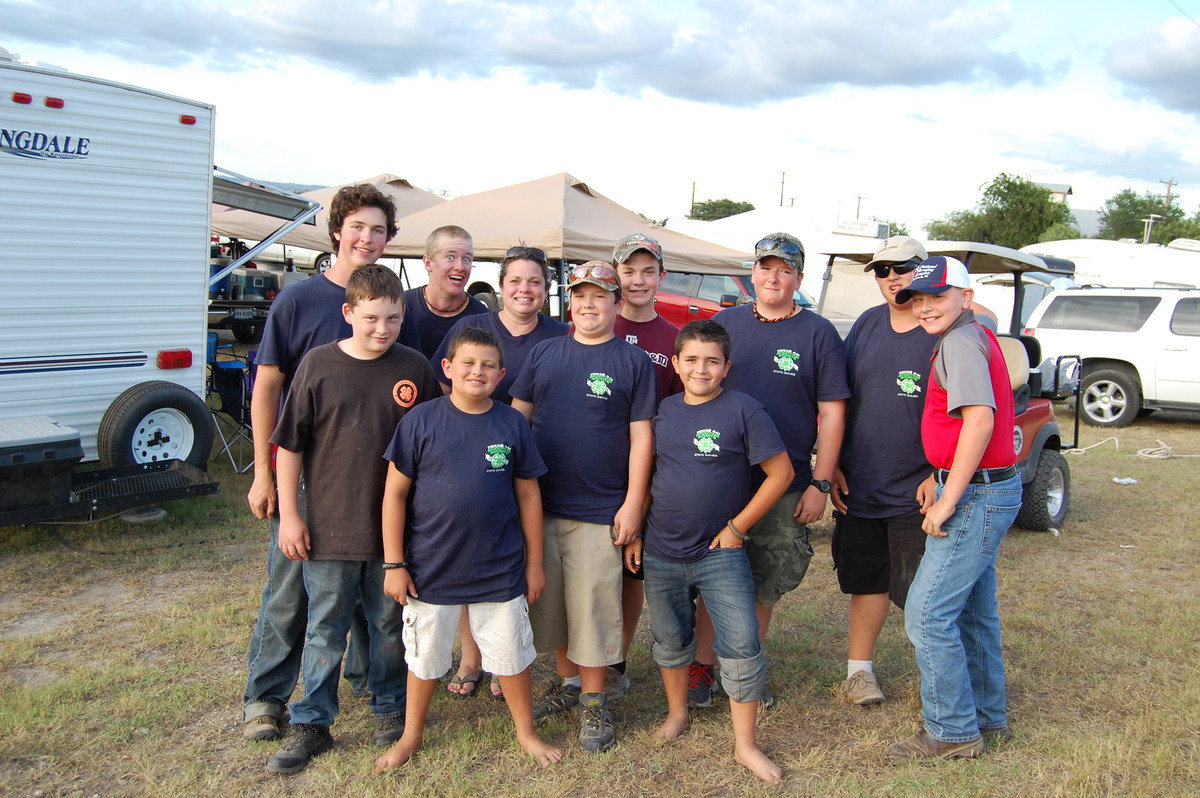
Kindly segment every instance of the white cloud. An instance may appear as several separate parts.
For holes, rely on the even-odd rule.
[[[1132,94],[1149,97],[1166,107],[1193,113],[1200,113],[1200,27],[1188,19],[1177,17],[1168,20],[1158,28],[1114,44],[1108,50],[1107,62],[1111,75],[1127,84]]]

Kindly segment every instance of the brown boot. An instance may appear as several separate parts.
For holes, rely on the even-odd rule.
[[[893,744],[889,748],[887,754],[888,758],[894,760],[924,759],[929,760],[944,760],[956,758],[973,758],[985,751],[982,737],[962,742],[943,742],[936,739],[922,728],[918,733],[907,739]]]

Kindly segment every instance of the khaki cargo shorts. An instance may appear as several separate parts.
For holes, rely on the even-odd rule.
[[[755,586],[755,602],[763,606],[774,606],[783,595],[799,586],[805,575],[814,553],[809,541],[809,528],[796,520],[793,514],[803,492],[786,493],[747,533],[748,539],[745,546]]]

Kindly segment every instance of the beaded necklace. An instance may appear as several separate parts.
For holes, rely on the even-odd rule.
[[[793,300],[791,310],[786,315],[776,318],[767,318],[761,315],[757,308],[757,300],[755,300],[752,306],[752,311],[754,318],[760,322],[767,323],[776,323],[791,317],[798,311],[798,304]]]

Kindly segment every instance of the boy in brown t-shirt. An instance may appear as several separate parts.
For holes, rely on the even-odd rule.
[[[370,266],[357,270],[348,281],[343,312],[353,336],[311,350],[300,364],[271,442],[279,446],[277,465],[280,515],[279,548],[289,559],[303,561],[303,578],[309,598],[308,627],[303,656],[304,696],[289,706],[294,733],[285,746],[268,760],[268,769],[283,773],[297,772],[334,743],[328,729],[338,711],[337,687],[352,611],[360,597],[372,632],[368,679],[372,710],[379,722],[374,738],[377,745],[391,744],[402,735],[406,700],[406,678],[402,642],[402,607],[383,593],[381,505],[387,465],[382,456],[398,422],[414,404],[442,395],[428,362],[420,353],[395,343],[403,317],[400,280],[386,267]],[[307,509],[302,517],[297,500],[301,468],[307,479]]]

